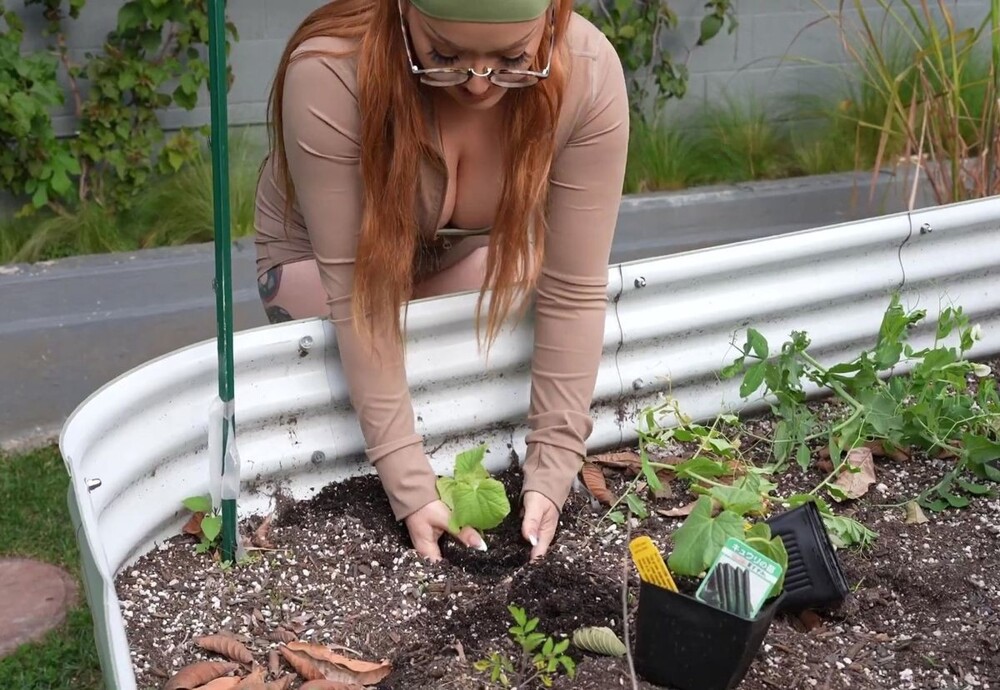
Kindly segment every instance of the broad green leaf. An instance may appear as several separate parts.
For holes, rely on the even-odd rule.
[[[781,468],[789,458],[793,444],[792,431],[790,423],[785,420],[781,420],[775,426],[772,448],[772,453],[776,464]]]
[[[1000,442],[994,441],[984,436],[971,433],[965,433],[962,437],[963,449],[968,461],[972,465],[983,465],[1000,460]]]
[[[614,523],[620,525],[624,524],[625,520],[625,515],[620,511],[611,511],[607,517]]]
[[[452,510],[454,510],[454,497],[453,493],[456,482],[453,478],[447,477],[439,477],[436,482],[436,486],[438,491],[439,496],[444,503]]]
[[[678,478],[696,481],[702,478],[712,478],[729,475],[733,471],[723,463],[701,456],[696,456],[675,466],[675,473]]]
[[[855,373],[861,369],[861,364],[857,361],[847,363],[839,363],[832,366],[828,369],[828,373],[833,374],[842,374]]]
[[[651,466],[648,455],[644,448],[640,448],[639,456],[640,454],[641,467],[644,477],[650,490],[654,491],[658,491],[662,489],[662,483],[655,469]]]
[[[747,398],[755,392],[761,385],[764,381],[767,362],[757,362],[749,367],[746,372],[739,392],[741,397]]]
[[[941,512],[945,510],[949,507],[949,503],[942,498],[932,499],[927,498],[920,501],[920,505],[934,512]]]
[[[691,430],[679,427],[672,430],[673,436],[678,442],[691,442],[697,440],[696,435]]]
[[[48,200],[47,186],[40,184],[37,188],[32,196],[32,204],[37,208],[41,208],[47,204]]]
[[[871,530],[853,518],[825,513],[822,515],[824,524],[832,541],[837,548],[844,548],[855,545],[861,548],[868,546],[879,534]]]
[[[769,350],[767,341],[763,335],[757,330],[750,328],[747,332],[747,342],[748,348],[758,359],[765,360],[768,358]]]
[[[461,527],[470,526],[478,530],[487,530],[498,526],[510,512],[510,505],[503,484],[492,478],[478,480],[474,485],[457,480],[452,490],[454,504],[453,515]]]
[[[711,435],[704,439],[704,444],[711,449],[719,453],[728,457],[732,455],[736,450],[737,448],[730,440],[720,436]]]
[[[968,506],[970,502],[967,498],[955,494],[948,491],[941,491],[940,493],[942,497],[951,507],[958,508],[964,508]]]
[[[700,35],[698,41],[698,45],[702,45],[717,35],[723,26],[723,18],[715,14],[707,14],[702,20],[700,27]]]
[[[138,3],[130,2],[121,7],[118,14],[118,27],[119,31],[126,32],[139,26],[144,21],[142,10]]]
[[[993,491],[990,487],[959,478],[957,481],[962,490],[970,494],[978,496],[990,495]]]
[[[183,500],[183,505],[192,512],[198,512],[207,513],[212,510],[211,497],[207,496],[195,496],[189,497]]]
[[[204,517],[201,523],[201,529],[206,539],[210,542],[214,542],[221,532],[222,526],[222,515],[217,515],[215,516],[208,516]]]
[[[566,671],[568,676],[572,679],[575,675],[575,663],[572,658],[567,656],[562,656],[564,657],[560,657],[559,662],[562,664]]]
[[[748,545],[766,557],[779,564],[782,570],[779,578],[771,589],[770,596],[775,596],[782,591],[788,566],[788,554],[781,536],[772,536],[768,523],[755,523],[745,534],[745,539]]]
[[[631,512],[636,515],[639,519],[644,519],[648,516],[648,512],[643,502],[635,494],[630,492],[631,493],[626,494],[626,501]]]
[[[527,624],[527,617],[524,609],[515,605],[509,605],[508,610],[518,625],[523,626]]]
[[[51,183],[52,190],[62,197],[71,187],[71,182],[65,171],[62,168],[54,171]]]
[[[726,540],[731,537],[742,539],[744,530],[742,516],[728,511],[723,511],[716,517],[712,517],[712,500],[705,495],[698,499],[695,508],[681,526],[672,535],[675,547],[668,560],[669,566],[674,572],[683,575],[698,576],[708,568],[719,554]]]
[[[739,515],[756,514],[762,513],[764,509],[764,504],[757,485],[751,479],[752,475],[748,475],[738,484],[730,486],[714,486],[709,490],[709,495],[717,500],[724,510],[730,511]]]
[[[796,462],[804,470],[810,466],[811,462],[811,455],[809,447],[804,444],[800,444],[796,453]]]
[[[982,464],[984,465],[973,466],[969,469],[978,477],[990,481],[1000,483],[1000,469],[991,464]]]
[[[454,477],[457,481],[471,481],[477,479],[483,479],[489,477],[488,473],[482,465],[483,460],[486,452],[486,445],[480,445],[475,448],[465,451],[457,455],[455,464]]]

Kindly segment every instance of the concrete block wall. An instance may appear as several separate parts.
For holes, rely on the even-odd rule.
[[[666,44],[678,60],[687,58],[691,76],[688,95],[683,102],[671,103],[668,114],[695,108],[701,103],[730,93],[737,101],[751,93],[757,100],[767,104],[789,94],[822,91],[833,86],[849,64],[834,23],[823,19],[827,10],[836,10],[838,0],[735,0],[740,25],[732,35],[723,32],[705,46],[693,49],[704,10],[704,0],[674,0],[671,6],[681,19],[678,30],[665,37]],[[325,0],[230,0],[228,14],[240,32],[240,41],[234,45],[231,59],[236,79],[229,96],[231,124],[259,124],[265,122],[267,95],[283,46],[300,21]],[[113,25],[123,0],[88,0],[79,20],[68,20],[70,46],[75,57],[98,48]],[[947,0],[961,23],[967,26],[983,20],[989,10],[986,0]],[[175,109],[163,113],[163,122],[168,127],[209,122],[208,100],[203,98],[200,107],[191,112]],[[7,0],[7,6],[22,15],[32,29],[42,27],[40,7],[24,7],[23,0]],[[58,114],[58,126],[61,133],[73,132],[72,116],[68,108]],[[38,30],[30,30],[33,39],[26,48],[36,51],[44,46]],[[862,0],[867,8],[878,9],[878,0]]]

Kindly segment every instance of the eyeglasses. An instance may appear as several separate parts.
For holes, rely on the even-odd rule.
[[[550,25],[550,40],[547,64],[542,71],[510,69],[499,69],[487,68],[485,72],[479,72],[472,68],[437,68],[423,69],[417,66],[414,60],[408,29],[403,13],[402,1],[400,0],[399,7],[403,37],[411,73],[420,77],[421,83],[431,86],[440,87],[458,86],[464,84],[473,77],[487,78],[492,84],[504,88],[522,88],[531,86],[548,77],[550,73],[555,40],[555,27],[554,14]]]

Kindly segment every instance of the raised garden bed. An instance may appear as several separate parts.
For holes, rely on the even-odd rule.
[[[251,561],[225,571],[207,555],[194,553],[194,538],[182,534],[167,540],[122,571],[116,579],[139,688],[159,688],[182,664],[218,658],[193,644],[195,636],[227,631],[242,637],[258,663],[266,667],[280,628],[305,641],[344,647],[344,655],[391,662],[393,671],[375,687],[394,690],[491,687],[472,664],[496,652],[515,655],[507,630],[513,624],[506,606],[514,603],[539,620],[538,629],[559,639],[584,626],[608,626],[623,638],[622,582],[627,572],[630,619],[634,618],[639,579],[627,557],[627,535],[649,534],[666,554],[680,520],[656,513],[690,502],[686,481],[668,481],[669,494],[649,504],[650,516],[629,526],[615,524],[586,492],[573,493],[564,511],[557,539],[546,559],[530,565],[515,515],[487,535],[489,550],[484,554],[448,544],[445,563],[426,564],[409,549],[405,533],[394,521],[376,478],[359,477],[325,487],[315,498],[301,503],[277,496],[277,511],[266,537],[268,549],[251,551]],[[869,547],[838,552],[853,593],[838,610],[777,617],[741,688],[747,690],[778,688],[1000,688],[1000,503],[994,495],[974,500],[966,509],[926,513],[927,523],[909,524],[902,504],[941,479],[953,462],[916,452],[907,459],[876,458],[876,481],[862,497],[835,507],[879,534]],[[626,659],[598,656],[568,647],[578,670],[574,680],[557,673],[554,686],[598,690],[631,685]],[[818,445],[808,472],[794,468],[774,478],[778,497],[814,488],[827,473],[817,468]],[[754,437],[773,438],[774,419],[763,415],[748,421],[744,430]],[[627,471],[605,470],[609,488],[619,496],[631,478]],[[501,475],[512,499],[517,496],[520,474],[512,469]],[[767,443],[746,448],[747,459],[767,462]],[[241,525],[248,540],[262,520],[255,516]],[[819,417],[831,413],[829,402],[809,404]],[[278,676],[291,671],[283,661]],[[1000,361],[992,361],[994,379]]]

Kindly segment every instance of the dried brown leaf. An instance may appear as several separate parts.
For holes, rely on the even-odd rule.
[[[859,498],[867,493],[870,487],[876,480],[872,450],[866,447],[853,448],[846,454],[845,463],[859,469],[853,472],[849,467],[845,466],[833,485],[841,489],[848,498],[853,499]]]
[[[200,512],[196,512],[191,515],[189,519],[182,528],[183,533],[195,536],[200,536],[202,532],[201,523],[206,513]]]
[[[825,474],[828,474],[832,472],[834,468],[832,461],[828,458],[821,459],[816,462],[816,466],[819,471]]]
[[[638,454],[634,451],[630,450],[595,455],[587,458],[587,462],[613,468],[625,470],[630,470],[637,473],[641,470],[641,460]]]
[[[915,501],[909,501],[905,506],[905,524],[924,524],[929,522],[929,521],[919,504]]]
[[[257,667],[251,674],[242,679],[240,683],[234,690],[265,690],[266,676],[263,668]]]
[[[322,671],[312,658],[304,654],[288,649],[287,646],[280,646],[279,651],[292,668],[301,676],[307,680],[320,680],[324,678]]]
[[[797,615],[798,622],[804,632],[809,632],[821,626],[822,624],[822,619],[815,611],[809,610],[804,610]]]
[[[225,656],[230,659],[245,664],[250,664],[254,661],[252,654],[247,647],[233,637],[221,634],[198,637],[194,638],[194,642],[203,649]]]
[[[266,516],[258,527],[254,532],[251,539],[253,545],[260,548],[273,549],[275,545],[269,540],[270,529],[274,514],[273,511]]]
[[[275,676],[280,672],[280,656],[277,649],[271,649],[268,654],[268,667],[271,674]]]
[[[216,662],[207,661],[194,663],[184,667],[171,677],[164,686],[163,690],[192,690],[237,669],[240,665],[229,662]]]
[[[364,690],[362,685],[355,683],[348,683],[332,681],[323,679],[325,680],[317,680],[309,681],[302,685],[299,690]]]
[[[901,448],[887,448],[885,443],[881,440],[867,441],[864,445],[870,449],[875,457],[888,457],[896,461],[901,462],[906,461],[910,459],[910,454]]]
[[[310,657],[321,670],[325,679],[343,682],[357,682],[363,685],[372,685],[378,683],[391,673],[392,667],[388,661],[375,662],[353,659],[337,654],[325,646],[300,642],[288,643],[287,648],[294,652],[300,652]]]
[[[196,690],[232,690],[241,682],[241,678],[233,676],[226,676],[214,680],[195,689]]]
[[[287,674],[280,679],[270,682],[265,685],[265,690],[289,690],[297,677],[293,674]]]
[[[587,488],[597,501],[605,505],[610,505],[617,501],[617,497],[609,490],[602,468],[599,466],[588,462],[583,465],[581,472],[583,481]]]
[[[294,641],[298,639],[297,635],[293,632],[282,627],[278,627],[277,629],[267,635],[267,638],[272,641],[286,643]]]

